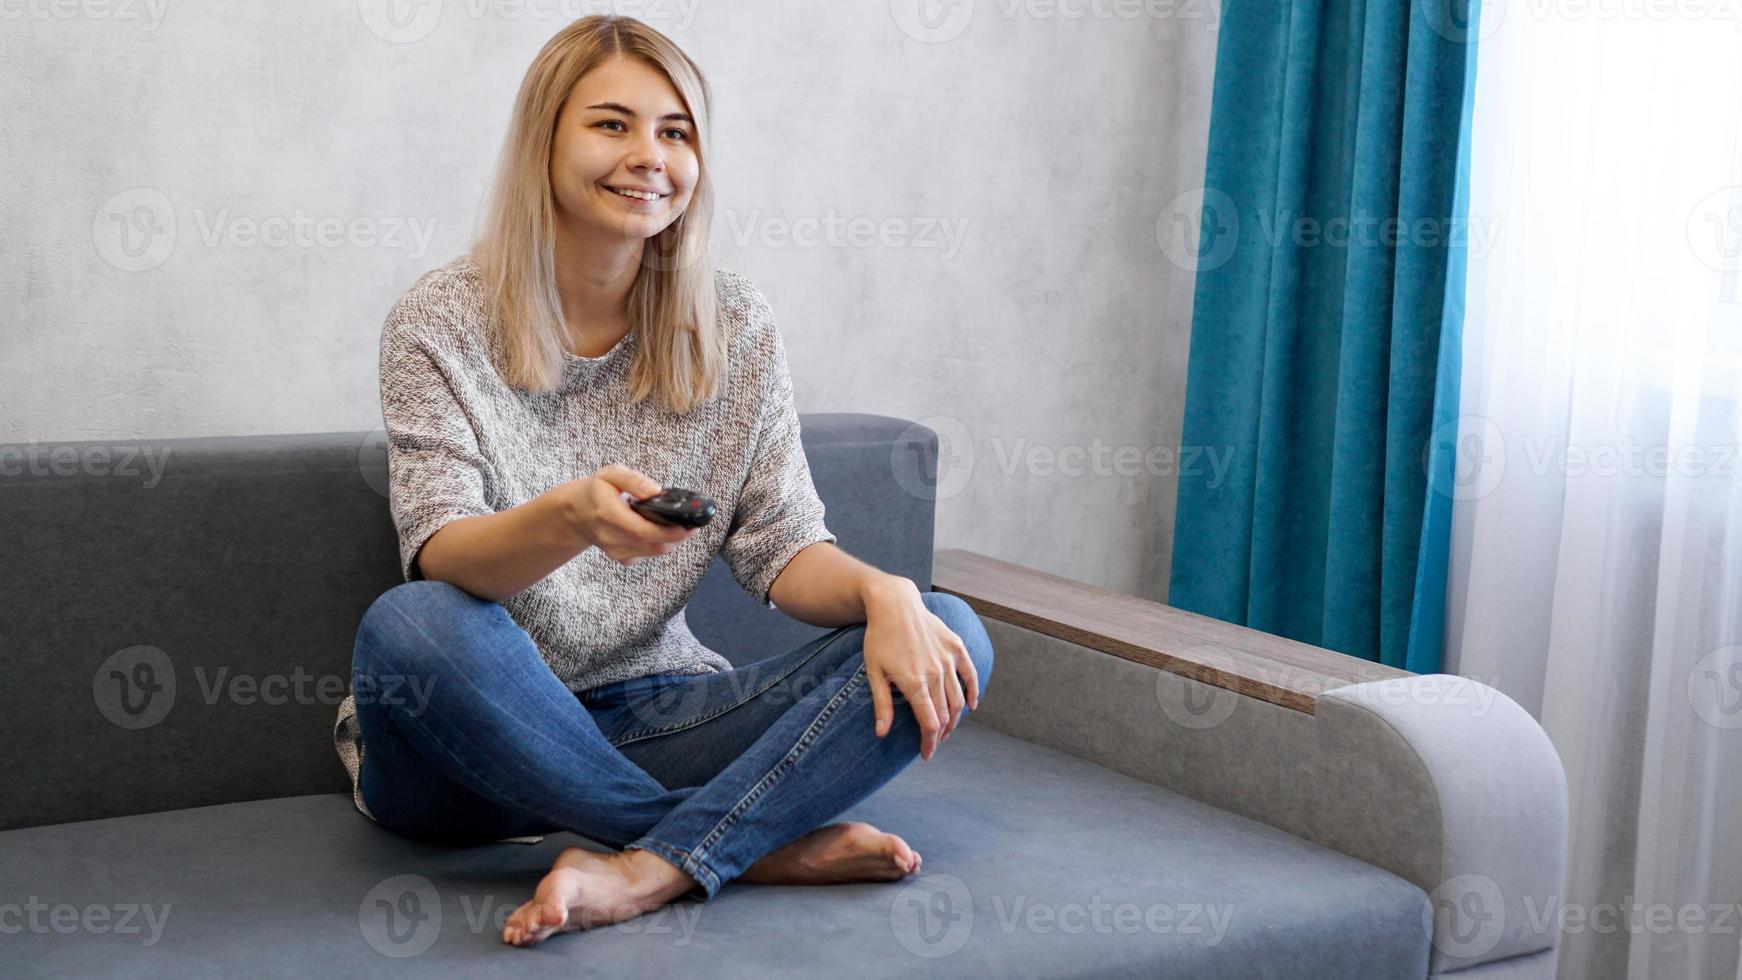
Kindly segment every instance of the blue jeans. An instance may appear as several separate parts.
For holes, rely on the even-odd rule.
[[[698,881],[690,894],[705,901],[764,855],[821,826],[886,783],[919,756],[920,727],[904,696],[892,686],[894,724],[881,740],[874,733],[874,708],[863,663],[864,624],[840,627],[789,652],[726,672],[652,675],[571,693],[549,668],[529,635],[500,606],[444,582],[418,581],[398,585],[374,601],[362,620],[354,650],[353,687],[365,749],[359,780],[364,801],[381,826],[413,838],[460,845],[564,829],[614,848],[649,849]],[[921,593],[925,605],[962,639],[975,664],[982,694],[993,670],[993,652],[984,627],[965,602],[949,594]]]

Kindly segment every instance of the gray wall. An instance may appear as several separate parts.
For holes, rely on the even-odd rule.
[[[717,250],[722,265],[752,276],[770,296],[788,342],[800,411],[861,411],[926,420],[950,440],[953,461],[939,490],[939,546],[971,549],[1124,592],[1164,598],[1189,332],[1191,271],[1163,249],[1178,196],[1202,183],[1217,9],[1201,0],[854,0],[840,3],[727,0],[626,0],[613,6],[669,33],[705,68],[716,91]],[[537,47],[571,18],[605,8],[579,0],[476,0],[187,3],[176,0],[5,0],[0,14],[0,444],[378,428],[377,337],[383,314],[417,275],[464,250],[518,82]],[[853,218],[876,222],[872,236],[853,236]]]

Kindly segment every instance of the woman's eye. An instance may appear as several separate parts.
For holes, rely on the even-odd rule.
[[[667,135],[676,134],[676,138],[687,141],[688,137],[687,132],[680,128],[673,127],[664,130],[662,135]],[[595,126],[616,126],[620,127],[624,125],[621,120],[611,119],[599,121]],[[615,131],[627,131],[625,130],[612,130]]]

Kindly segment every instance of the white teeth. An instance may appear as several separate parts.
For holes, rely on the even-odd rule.
[[[619,189],[612,188],[615,192],[621,195],[626,196],[645,201],[654,201],[659,199],[661,195],[631,190]]]

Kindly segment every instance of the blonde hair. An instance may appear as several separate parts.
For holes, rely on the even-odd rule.
[[[699,177],[684,214],[644,244],[640,270],[626,300],[629,329],[639,335],[628,387],[635,402],[655,395],[658,406],[680,415],[717,395],[726,358],[725,339],[716,320],[716,295],[710,238],[714,197],[706,164],[710,117],[710,92],[698,66],[663,34],[630,17],[594,15],[573,22],[548,41],[531,64],[519,89],[482,229],[470,252],[485,281],[492,332],[505,382],[527,391],[550,391],[561,381],[568,333],[556,284],[554,240],[555,210],[550,171],[556,124],[570,93],[585,73],[618,54],[638,58],[668,77],[694,120]]]

